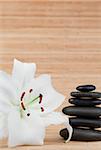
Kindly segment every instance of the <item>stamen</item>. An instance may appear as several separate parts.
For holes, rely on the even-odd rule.
[[[39,104],[43,101],[42,100],[43,95],[41,93],[39,96],[40,99]]]
[[[28,113],[27,116],[30,116],[30,113]]]
[[[26,110],[26,109],[23,102],[21,102],[22,109],[25,110]]]
[[[42,106],[41,109],[42,113],[44,110],[44,108]]]
[[[39,100],[39,104],[41,104],[43,96],[42,94],[38,94],[40,95],[38,96],[32,100],[28,103],[27,103],[26,107],[27,106],[33,103],[34,101]],[[26,93],[24,91],[21,96],[21,100],[20,98],[21,102],[21,106],[23,110],[26,110],[24,103],[24,97]],[[41,109],[42,113],[44,110],[44,108],[42,106]],[[30,89],[29,92],[30,93],[34,90],[32,89]],[[30,113],[27,113],[27,116],[30,116]]]
[[[26,110],[25,105],[24,107],[23,99],[25,95],[25,92],[23,92],[21,96],[21,105],[23,110]]]
[[[32,89],[30,89],[29,92],[30,93],[34,90]]]
[[[22,101],[25,95],[25,92],[23,92],[21,96],[21,101]]]
[[[28,105],[39,99],[39,98],[42,99],[42,95],[41,94],[34,99],[28,103]]]

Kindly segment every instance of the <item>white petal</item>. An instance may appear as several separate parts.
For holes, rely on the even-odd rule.
[[[0,93],[0,112],[2,112],[6,114],[8,114],[11,110],[11,108],[12,110],[15,105],[13,104],[13,100],[11,103],[11,100],[9,96],[8,97],[7,93],[2,93],[4,92]]]
[[[2,100],[2,96],[0,96],[0,101],[5,101],[5,98],[4,97],[6,97],[6,101],[7,103],[12,101],[15,102],[16,98],[17,98],[15,85],[14,85],[12,80],[10,76],[11,75],[9,75],[6,73],[2,71],[0,71],[0,95],[4,95],[3,96],[3,98]]]
[[[17,81],[18,81],[20,87],[18,88],[22,88],[28,84],[30,80],[31,81],[33,79],[36,69],[36,64],[32,63],[23,63],[15,59],[14,62],[14,64],[12,74],[12,78]]]
[[[8,133],[7,120],[7,116],[6,116],[2,113],[0,111],[0,139],[2,139],[8,137]]]
[[[68,117],[62,114],[62,113],[57,112],[53,112],[51,113],[50,113],[46,115],[45,115],[42,117],[46,127],[50,125],[54,125],[63,124],[65,125],[69,133],[69,136],[67,140],[65,141],[67,142],[71,139],[73,130],[69,123],[69,121]]]
[[[33,79],[33,80],[29,86],[29,87],[34,89],[33,90],[34,95],[33,96],[41,94],[43,95],[42,106],[43,106],[45,111],[44,110],[43,114],[46,113],[51,112],[60,106],[63,102],[65,98],[65,97],[54,89],[51,82],[51,78],[50,75],[45,74],[38,77],[39,78]]]
[[[21,118],[19,111],[17,112],[18,111],[13,111],[9,114],[8,119],[8,130],[9,134],[8,145],[9,147],[13,147],[19,145],[42,145],[43,143],[43,142],[45,135],[45,129],[42,119],[38,116],[36,112],[30,112],[30,116],[28,116],[25,114],[23,114]]]

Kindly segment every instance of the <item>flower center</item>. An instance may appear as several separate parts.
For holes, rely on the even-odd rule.
[[[24,98],[26,94],[27,93],[23,92],[20,99],[21,103],[20,101],[21,107],[21,109],[25,111],[26,110],[26,106],[28,106],[32,104],[33,104],[33,102],[37,101],[35,102],[39,101],[39,104],[43,103],[42,102],[43,95],[42,94],[38,94],[40,95],[36,97],[30,101],[26,104],[25,105]],[[41,105],[40,107],[40,108],[43,113],[44,109]],[[32,93],[33,89],[30,89],[29,92],[29,94]],[[27,113],[27,116],[30,116],[30,113]]]

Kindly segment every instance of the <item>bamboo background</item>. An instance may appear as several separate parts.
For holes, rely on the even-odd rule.
[[[82,84],[96,84],[98,91],[101,91],[101,1],[93,0],[0,0],[0,69],[11,73],[12,66],[14,57],[22,61],[31,62],[35,62],[37,65],[37,75],[44,73],[48,73],[52,75],[53,85],[61,92],[69,97],[69,93],[74,90],[77,85]],[[71,142],[67,144],[64,144],[62,139],[59,137],[58,133],[62,126],[56,127],[52,126],[47,129],[47,133],[45,141],[45,145],[41,147],[39,146],[21,147],[20,149],[32,149],[38,150],[42,149],[47,150],[54,150],[59,149],[63,150],[67,149],[74,150],[78,150],[101,149],[101,142],[94,142],[90,143],[84,142]],[[0,147],[6,150],[7,146],[6,141],[0,141]],[[59,110],[60,110],[69,103],[66,100]]]

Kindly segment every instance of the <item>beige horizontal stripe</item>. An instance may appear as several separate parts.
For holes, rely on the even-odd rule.
[[[38,1],[32,2],[34,1],[29,1],[23,2],[25,1],[20,1],[20,6],[18,2],[14,2],[10,1],[8,3],[2,2],[0,2],[1,8],[0,15],[5,16],[25,16],[23,17],[32,16],[53,16],[51,17],[60,16],[78,16],[87,16],[92,17],[96,16],[96,17],[100,16],[101,9],[100,4],[101,6],[101,2],[89,2],[88,1],[87,6],[85,1],[79,2],[80,1],[76,2],[77,1],[73,2],[71,1],[63,2],[59,1],[58,3],[55,1]]]
[[[76,27],[77,28],[100,28],[101,26],[101,18],[95,18],[97,17],[91,18],[83,17],[79,18],[81,17],[71,17],[67,18],[63,17],[57,17],[51,18],[53,17],[46,17],[48,18],[44,17],[45,18],[39,17],[29,17],[31,18],[27,17],[28,18],[24,17],[17,17],[19,18],[11,17],[2,17],[2,19],[0,19],[0,23],[3,28],[9,28],[7,29],[16,28],[28,28],[41,27],[45,28],[46,27],[55,27],[53,28],[58,27],[64,28],[62,27],[72,28]]]
[[[36,43],[32,42],[34,43],[28,43],[28,41],[25,45],[25,43],[16,42],[18,43],[13,42],[12,44],[12,42],[8,43],[4,42],[1,42],[0,45],[0,47],[4,49],[8,48],[12,50],[14,49],[17,50],[15,49],[23,50],[28,51],[26,50],[33,51],[38,51],[42,52],[43,50],[48,51],[55,50],[53,51],[58,50],[56,49],[63,51],[61,50],[69,51],[67,50],[71,51],[69,50],[75,51],[73,50],[78,51],[78,50],[81,51],[79,50],[84,51],[88,52],[86,51],[92,51],[90,50],[94,51],[98,51],[97,52],[101,50],[101,44],[99,43],[100,44],[96,43],[92,43],[91,41],[90,45],[88,42],[88,44],[84,43],[85,44],[81,43],[83,44],[77,43],[68,43],[64,45],[61,43],[55,44],[51,44],[47,43],[49,44],[44,43],[42,44]]]

